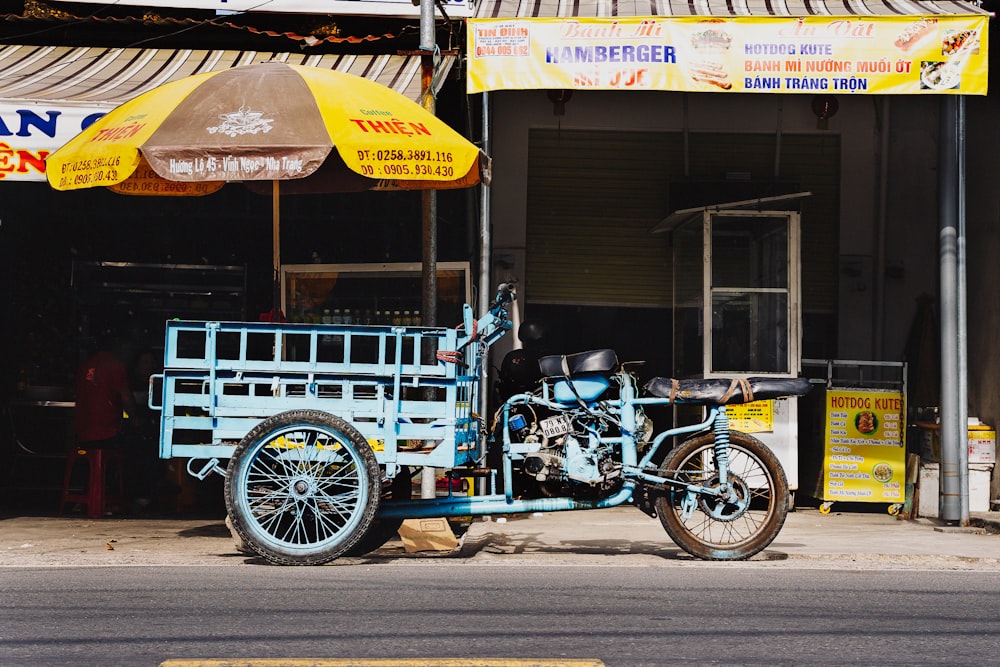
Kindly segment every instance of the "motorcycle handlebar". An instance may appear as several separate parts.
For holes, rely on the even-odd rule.
[[[509,283],[502,283],[498,286],[496,298],[490,307],[491,311],[511,302],[516,298],[516,292],[514,283],[507,282]]]

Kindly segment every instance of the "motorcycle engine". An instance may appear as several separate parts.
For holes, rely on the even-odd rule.
[[[593,420],[588,423],[580,419],[570,421],[567,416],[560,416],[564,423],[572,427],[571,431],[550,437],[546,435],[543,427],[538,451],[526,453],[522,468],[525,475],[531,478],[545,490],[555,493],[564,493],[568,484],[570,492],[602,490],[610,489],[620,480],[621,466],[612,444],[600,444],[598,434],[606,429],[606,424]]]

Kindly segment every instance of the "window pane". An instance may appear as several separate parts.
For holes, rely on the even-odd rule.
[[[712,293],[712,372],[762,372],[785,373],[789,370],[788,349],[788,295],[783,293]]]
[[[787,218],[745,217],[714,215],[712,219],[712,286],[736,288],[786,288],[788,284],[788,237]]]

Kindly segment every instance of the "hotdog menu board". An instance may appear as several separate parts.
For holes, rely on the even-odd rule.
[[[826,417],[823,471],[823,499],[831,501],[876,502],[902,503],[905,491],[905,466],[906,456],[903,435],[904,398],[901,392],[869,389],[846,390],[832,389],[826,391]]]
[[[587,19],[543,18],[469,19],[467,93],[509,89],[615,89],[719,92],[767,92],[821,94],[987,94],[987,14],[918,16],[696,17],[598,18]]]

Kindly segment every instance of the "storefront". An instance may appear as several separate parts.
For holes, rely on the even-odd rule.
[[[567,16],[554,5],[492,0],[476,4],[476,18],[468,24],[469,92],[484,99],[495,172],[488,205],[494,280],[518,279],[524,317],[547,323],[550,337],[546,344],[556,353],[596,347],[615,347],[623,359],[647,359],[643,373],[672,375],[798,374],[802,358],[900,359],[918,296],[936,291],[940,101],[986,94],[989,13],[965,2],[918,5],[893,1],[828,6],[817,2],[654,7],[661,16],[632,17],[633,6],[581,5]],[[420,94],[419,56],[309,55],[183,50],[0,46],[0,180],[19,191],[15,220],[27,230],[30,215],[42,223],[70,213],[87,218],[88,228],[100,235],[132,228],[124,220],[156,220],[184,227],[179,237],[212,244],[201,236],[209,217],[243,225],[255,217],[265,235],[241,230],[236,236],[269,258],[266,207],[233,193],[230,186],[199,204],[206,219],[190,219],[195,205],[183,201],[112,196],[110,192],[55,198],[42,181],[45,156],[97,115],[145,89],[196,71],[276,58],[351,71],[416,97]],[[325,251],[343,239],[326,242],[307,224],[328,220],[323,204],[294,204],[304,224],[285,233],[309,241],[283,260],[290,264],[355,262]],[[745,264],[750,251],[782,254],[784,269],[756,274],[760,281],[712,285],[711,261],[729,267],[735,252]],[[18,304],[47,280],[57,289],[69,276],[31,275],[17,261],[7,262],[8,283]],[[976,412],[993,423],[1000,421],[1000,390],[990,390],[988,365],[969,381],[989,398]],[[783,220],[779,253],[772,233],[756,236],[751,219]],[[470,259],[475,243],[463,230],[443,237],[461,246],[454,259]],[[735,321],[743,332],[744,353],[729,357],[736,345],[719,345]],[[370,226],[387,248],[404,238],[388,227]],[[784,463],[795,478],[795,442],[785,442]],[[701,210],[680,226],[662,225],[679,211]],[[455,58],[444,56],[435,79],[442,86]],[[720,204],[746,203],[714,219]],[[59,234],[32,223],[32,235]],[[70,247],[54,266],[71,266]],[[384,217],[400,216],[396,199]],[[724,253],[703,253],[713,240]],[[996,205],[982,207],[984,226]],[[6,229],[11,205],[0,204]],[[250,317],[267,304],[248,304]],[[30,330],[15,334],[21,340],[36,338]],[[401,254],[379,260],[415,261]],[[989,245],[972,248],[988,259]],[[984,314],[998,311],[981,298]],[[712,308],[720,297],[733,308]]]
[[[802,358],[898,360],[902,357],[919,294],[937,292],[938,110],[944,96],[986,95],[988,15],[973,5],[860,5],[856,9],[809,4],[664,7],[666,17],[605,16],[600,5],[557,16],[548,5],[521,12],[514,4],[500,0],[479,5],[468,32],[469,93],[485,93],[497,171],[491,190],[494,271],[521,279],[524,318],[554,322],[573,333],[558,343],[565,351],[614,346],[623,358],[646,358],[645,373],[681,376],[800,374]],[[797,430],[793,422],[775,447],[797,488]],[[698,213],[686,226],[663,224],[684,210]]]
[[[184,292],[189,278],[151,277],[156,270],[124,269],[96,281],[132,296],[94,297],[79,270],[89,262],[216,266],[232,272],[242,266],[246,277],[239,308],[225,304],[220,313],[254,317],[271,307],[270,270],[256,265],[270,253],[270,193],[254,194],[238,183],[203,197],[204,192],[139,193],[165,196],[124,196],[102,189],[72,193],[54,192],[45,181],[45,159],[75,134],[115,106],[149,89],[190,75],[272,60],[329,68],[374,80],[417,101],[422,93],[420,56],[382,55],[311,55],[214,50],[19,46],[0,46],[0,185],[7,194],[0,205],[13,289],[6,292],[13,310],[24,306],[23,329],[13,333],[14,340],[67,349],[60,369],[40,368],[38,373],[57,377],[28,377],[35,384],[51,384],[72,375],[74,338],[88,335],[85,308],[96,298],[111,299],[128,320],[145,319],[138,296],[149,290],[159,310],[149,316],[154,319],[191,316],[213,308],[211,296],[184,307],[178,298],[164,304],[155,294],[158,284]],[[330,237],[342,239],[342,246],[365,246],[352,240],[358,214],[366,212],[360,202],[333,202],[316,195],[285,198],[287,262],[386,261],[386,253],[369,256],[330,246]],[[46,297],[61,302],[45,319],[67,339],[57,341],[30,329],[45,309],[36,292],[62,295]],[[16,354],[19,362],[38,367],[54,365],[21,348]],[[49,266],[41,274],[20,263],[35,252]],[[449,56],[441,59],[438,68],[439,87],[455,61]],[[396,261],[418,261],[420,253],[390,258]],[[217,294],[214,280],[207,280],[205,290]],[[374,218],[384,213],[377,207],[368,207]]]
[[[4,498],[51,509],[62,480],[61,460],[72,441],[73,377],[81,357],[92,345],[96,326],[111,327],[137,352],[148,347],[162,356],[164,322],[176,318],[255,320],[272,306],[272,208],[269,194],[258,194],[238,183],[204,196],[122,196],[103,188],[74,192],[56,192],[45,181],[45,158],[81,129],[119,103],[153,87],[191,74],[269,60],[280,60],[347,72],[375,80],[417,101],[422,93],[420,56],[384,55],[319,55],[215,50],[14,46],[0,46],[0,229],[3,236],[4,307],[10,318],[3,355],[3,432],[0,458],[4,463]],[[377,267],[420,260],[420,193],[380,192],[342,195],[295,195],[283,199],[283,262],[309,266],[365,262]],[[463,219],[452,215],[440,250],[442,261],[465,258],[468,235]],[[442,214],[467,208],[464,191],[442,197]],[[448,55],[439,60],[436,83],[442,88],[455,59]]]

